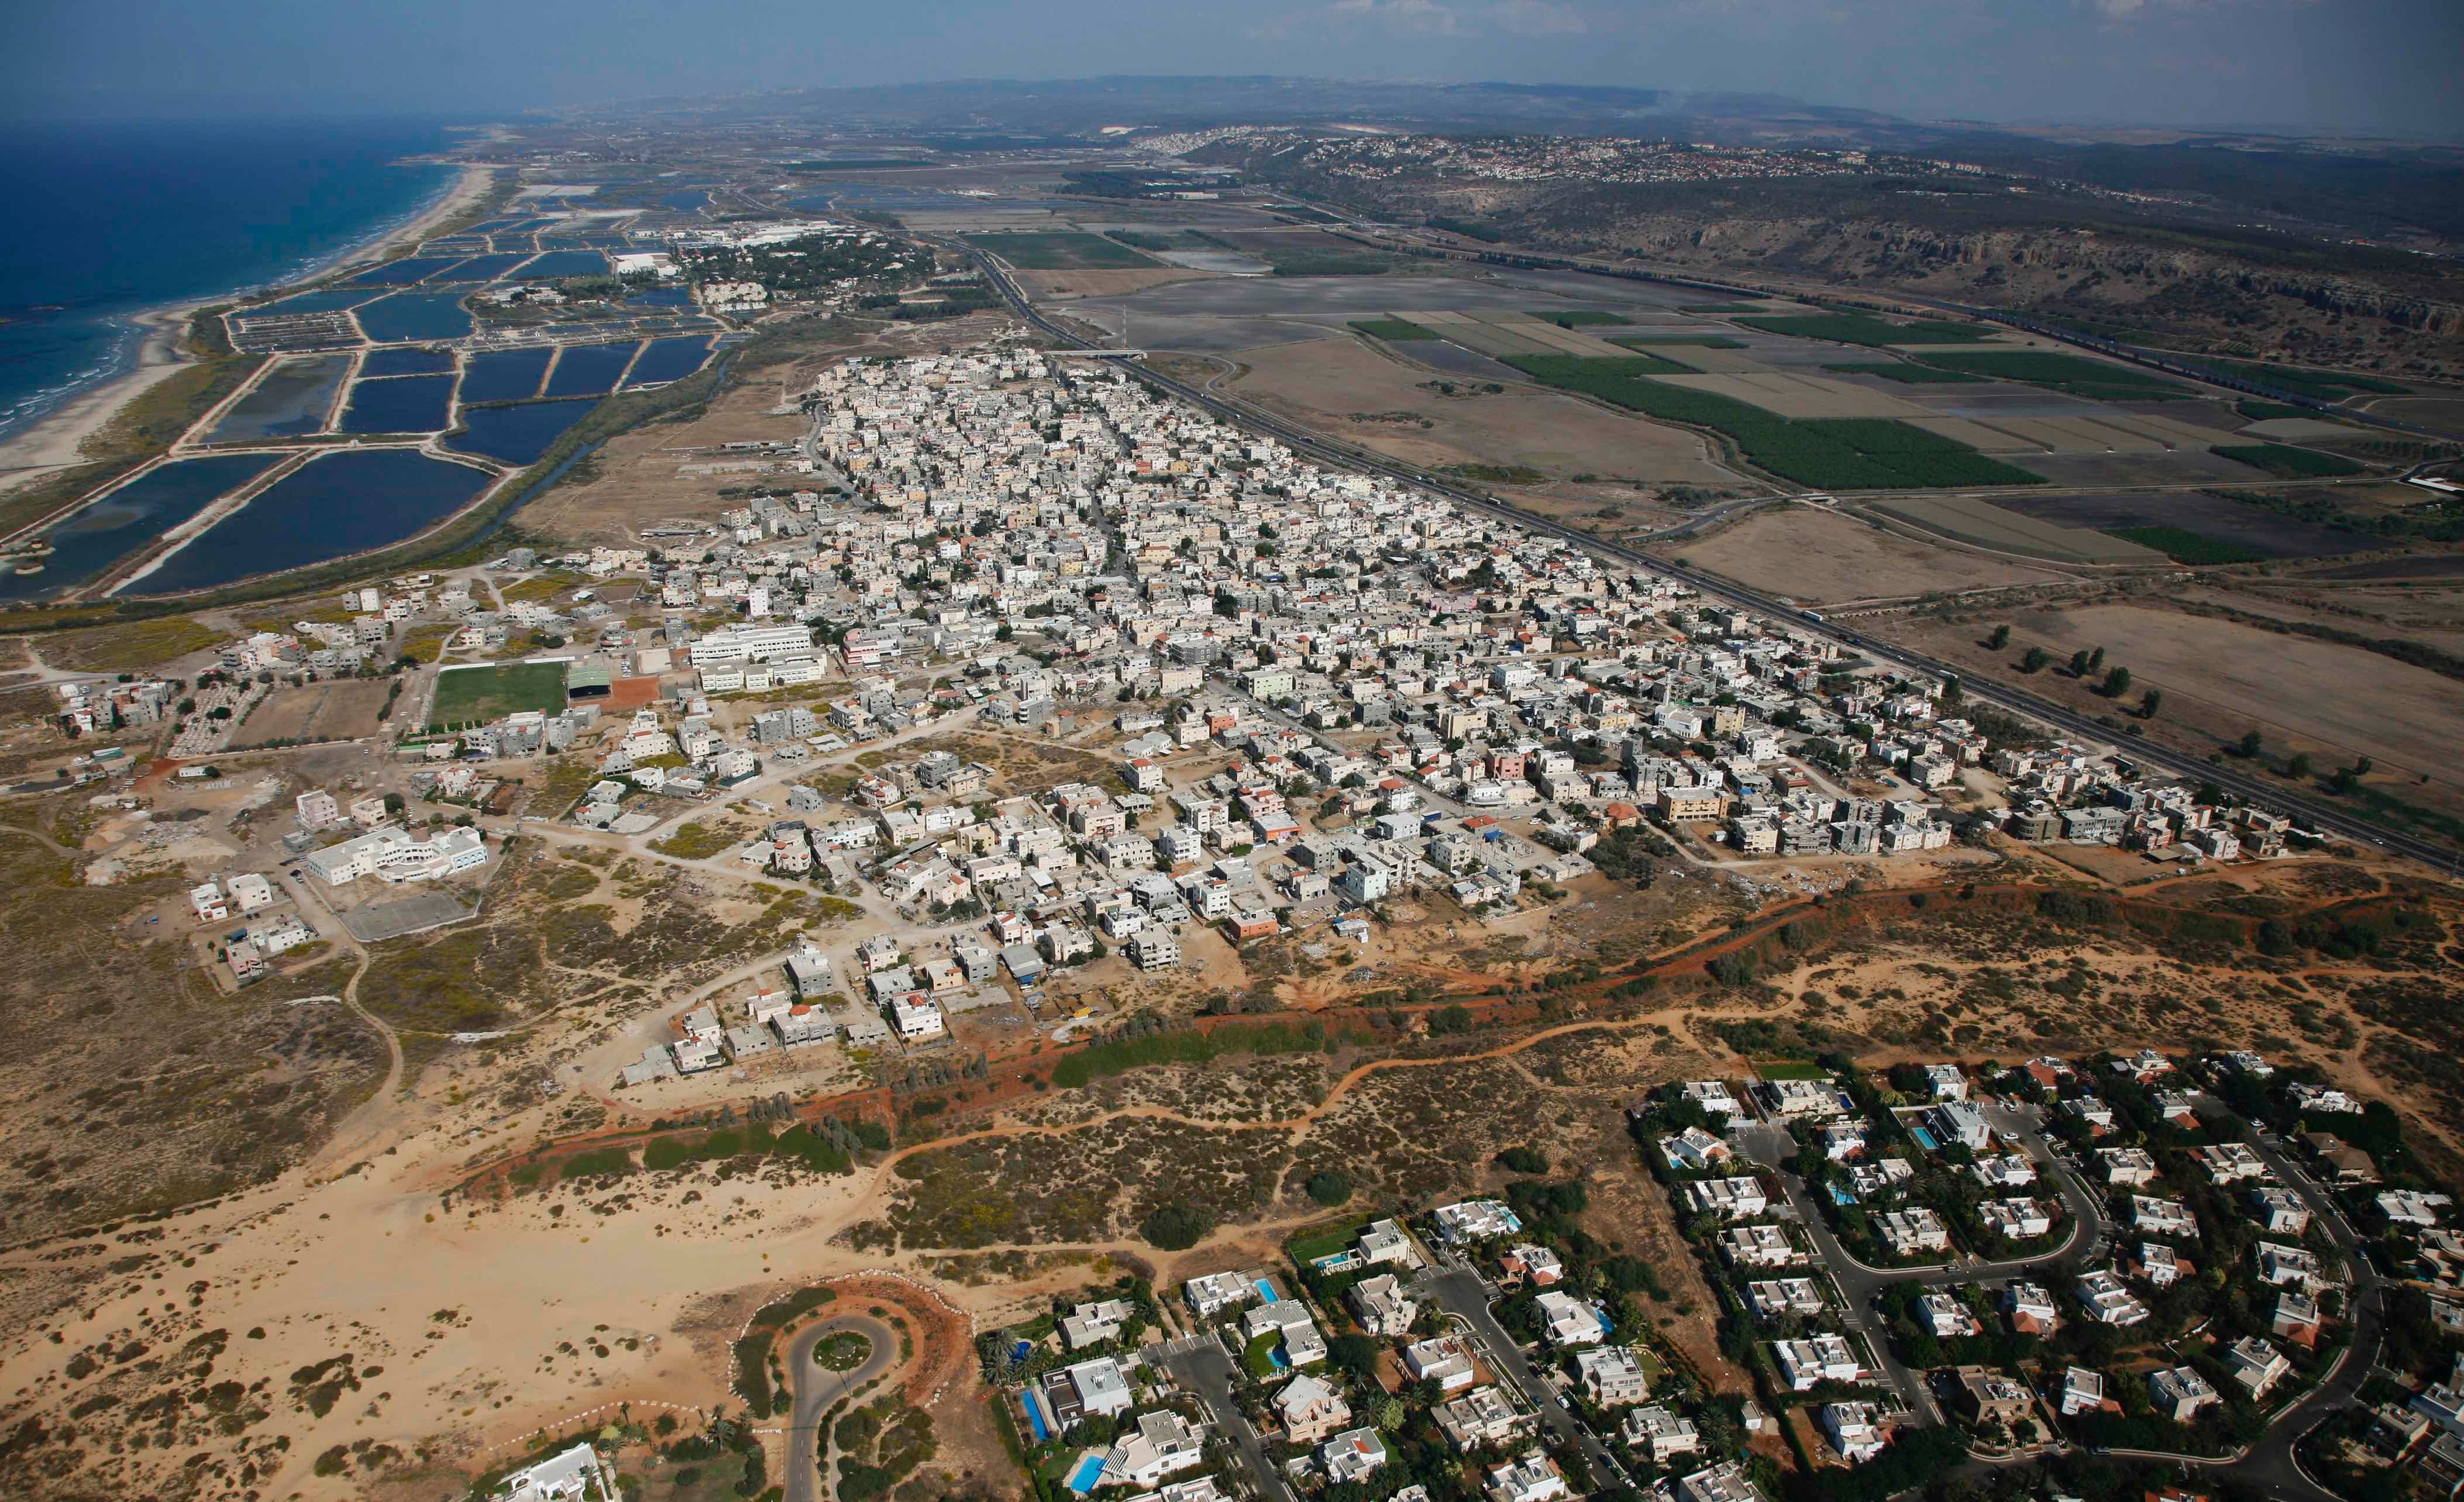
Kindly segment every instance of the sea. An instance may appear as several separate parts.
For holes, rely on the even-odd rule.
[[[400,164],[402,157],[437,151],[451,142],[443,120],[261,120],[0,123],[0,202],[11,205],[11,229],[0,238],[0,441],[21,431],[65,402],[132,368],[141,340],[134,315],[295,280],[425,210],[452,186],[457,172],[443,164]]]

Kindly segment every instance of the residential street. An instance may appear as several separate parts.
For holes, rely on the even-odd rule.
[[[1267,1502],[1287,1502],[1290,1492],[1265,1452],[1261,1437],[1243,1415],[1234,1396],[1235,1371],[1230,1358],[1213,1334],[1199,1334],[1148,1348],[1148,1352],[1181,1386],[1199,1395],[1221,1433],[1228,1434],[1255,1475],[1261,1498]]]
[[[1597,1477],[1626,1478],[1625,1469],[1596,1436],[1569,1410],[1551,1384],[1535,1370],[1514,1339],[1499,1325],[1490,1310],[1493,1289],[1478,1273],[1458,1263],[1427,1269],[1415,1279],[1415,1290],[1433,1294],[1445,1310],[1461,1318],[1486,1348],[1485,1356],[1560,1440],[1576,1443],[1590,1461]]]

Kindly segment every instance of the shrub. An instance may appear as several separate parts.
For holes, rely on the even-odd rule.
[[[1140,1235],[1149,1243],[1163,1251],[1181,1251],[1195,1245],[1213,1230],[1213,1216],[1205,1208],[1179,1204],[1160,1206],[1141,1221]]]
[[[1529,1174],[1542,1174],[1548,1172],[1549,1161],[1545,1154],[1528,1145],[1514,1145],[1507,1148],[1496,1155],[1496,1162],[1511,1171]]]
[[[1339,1172],[1330,1170],[1311,1175],[1306,1185],[1306,1191],[1311,1200],[1323,1207],[1333,1208],[1344,1204],[1353,1196],[1353,1186],[1348,1176]]]

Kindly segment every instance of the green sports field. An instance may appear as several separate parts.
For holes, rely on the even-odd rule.
[[[564,678],[566,664],[560,663],[517,663],[479,667],[459,667],[440,673],[429,729],[437,729],[484,724],[519,710],[561,711],[565,706]]]

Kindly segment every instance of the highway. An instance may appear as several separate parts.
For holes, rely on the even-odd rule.
[[[2095,745],[2116,745],[2110,730],[2086,715],[2012,686],[1969,678],[1951,666],[1837,623],[1813,620],[1795,607],[1705,574],[1637,552],[1559,522],[1519,511],[1425,469],[1320,435],[1284,419],[1138,363],[1124,362],[1124,368],[1159,389],[1332,467],[1381,474],[1442,495],[1472,512],[1493,516],[1532,532],[1554,536],[1604,557],[1682,580],[1705,596],[1788,621],[1795,630],[1832,640],[1870,659],[1921,674],[1959,679],[1968,697],[2019,713]],[[2430,841],[2380,828],[2343,810],[2232,764],[2212,764],[2194,753],[2143,742],[2120,748],[2128,761],[2167,770],[2193,782],[2206,781],[2255,803],[2295,816],[2308,827],[2389,850],[2452,874],[2464,874],[2464,855]],[[1036,308],[1001,263],[976,250],[977,262],[1015,313],[1037,331],[1075,346],[1086,342],[1082,334],[1054,321]]]

